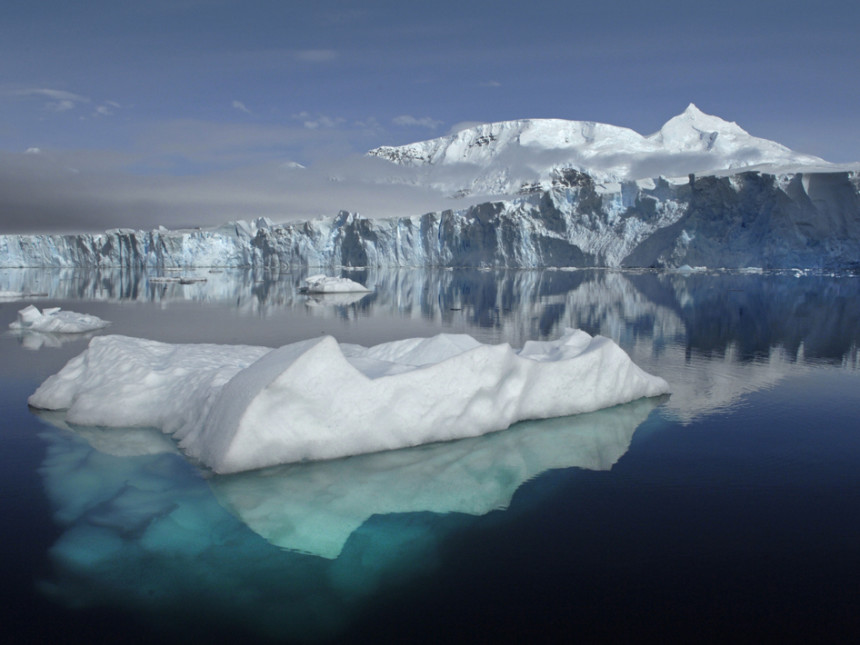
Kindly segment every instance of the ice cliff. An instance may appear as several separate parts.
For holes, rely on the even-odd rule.
[[[572,169],[553,172],[551,184],[522,187],[520,195],[463,208],[407,217],[376,219],[345,212],[331,218],[276,224],[263,218],[252,223],[240,221],[209,230],[114,230],[97,234],[0,236],[0,267],[127,267],[150,268],[200,266],[278,268],[305,266],[549,267],[554,266],[661,267],[683,266],[854,269],[860,264],[860,173],[850,171],[776,174],[753,171],[722,175],[692,176],[681,184],[662,179],[599,185],[591,175]]]

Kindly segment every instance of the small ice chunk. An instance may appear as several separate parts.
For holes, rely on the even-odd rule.
[[[347,278],[339,277],[332,277],[321,274],[316,274],[305,279],[305,284],[300,290],[305,293],[337,293],[370,292],[368,288]]]
[[[108,326],[109,322],[92,315],[66,311],[62,311],[60,307],[46,308],[41,311],[35,306],[31,305],[18,312],[18,319],[10,323],[9,327],[14,330],[50,333],[81,333],[100,329]]]

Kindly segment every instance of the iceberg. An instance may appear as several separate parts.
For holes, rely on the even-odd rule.
[[[41,311],[36,306],[30,305],[18,312],[17,320],[10,323],[9,327],[14,330],[21,331],[29,331],[47,333],[69,333],[74,334],[87,332],[103,328],[109,325],[110,323],[95,316],[68,311],[62,311],[60,307],[46,308]]]
[[[555,341],[528,341],[519,352],[506,345],[485,345],[466,335],[447,334],[391,342],[369,347],[339,343],[328,335],[273,349],[217,345],[174,345],[120,336],[94,337],[88,348],[40,386],[28,401],[34,408],[65,411],[65,420],[72,425],[123,427],[156,427],[173,436],[186,456],[217,473],[232,473],[294,462],[325,460],[465,438],[505,429],[517,421],[574,415],[669,392],[667,381],[642,371],[612,340],[569,328]]]
[[[316,274],[305,279],[305,284],[300,291],[310,294],[331,294],[349,293],[370,292],[368,288],[350,279],[341,277],[332,277],[321,274]]]

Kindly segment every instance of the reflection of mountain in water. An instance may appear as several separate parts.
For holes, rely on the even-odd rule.
[[[50,551],[57,579],[41,584],[45,592],[75,607],[109,605],[181,616],[210,612],[217,623],[254,625],[269,636],[338,629],[369,592],[417,574],[431,563],[440,538],[475,516],[508,506],[517,488],[548,469],[574,466],[608,470],[627,449],[634,431],[658,403],[646,399],[587,415],[520,424],[509,430],[479,438],[329,462],[311,463],[210,479],[208,485],[155,431],[88,428],[72,434],[68,429],[43,434],[50,444],[41,471],[57,522],[65,529]],[[221,500],[242,522],[225,512],[215,499]]]

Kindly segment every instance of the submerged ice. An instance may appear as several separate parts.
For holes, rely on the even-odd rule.
[[[37,409],[66,410],[65,418],[70,424],[121,427],[156,427],[173,436],[187,455],[221,474],[287,463],[328,459],[476,436],[506,428],[517,421],[578,414],[668,392],[667,382],[644,372],[611,340],[569,328],[557,341],[529,341],[517,352],[508,345],[484,345],[469,336],[448,334],[385,343],[368,348],[338,343],[331,337],[315,338],[275,349],[216,345],[173,345],[119,336],[94,337],[88,349],[46,380],[28,400]]]
[[[40,418],[63,430],[45,429],[46,455],[39,471],[62,533],[49,551],[51,575],[38,584],[50,598],[76,608],[115,607],[144,613],[163,623],[167,614],[183,625],[201,626],[188,617],[203,613],[208,627],[241,626],[259,636],[277,640],[333,638],[381,592],[400,588],[438,566],[440,546],[452,533],[481,523],[481,515],[500,508],[529,508],[546,493],[548,479],[538,486],[533,481],[549,469],[573,467],[607,471],[627,450],[634,432],[658,403],[656,399],[641,400],[584,415],[523,423],[490,436],[329,461],[296,464],[235,475],[203,478],[178,455],[167,437],[153,429],[69,428],[58,413],[39,413]]]

